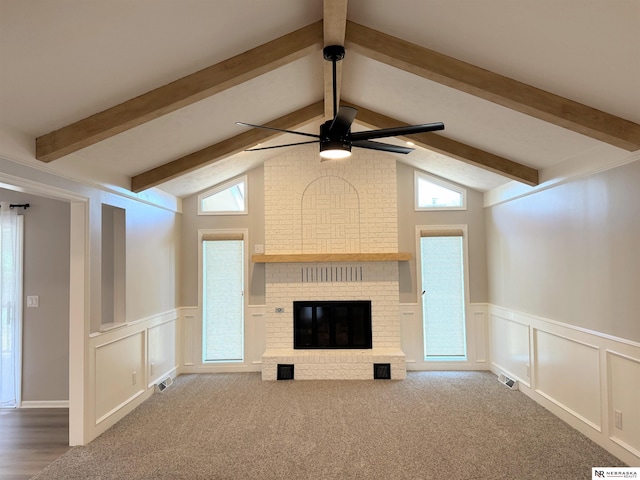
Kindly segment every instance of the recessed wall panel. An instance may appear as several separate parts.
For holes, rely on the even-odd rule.
[[[610,401],[609,410],[611,436],[622,443],[636,455],[640,455],[640,363],[640,359],[620,355],[612,352],[608,352],[609,390]]]
[[[176,357],[175,353],[176,337],[176,321],[171,321],[153,327],[149,329],[149,363],[150,383],[152,384],[161,379],[173,370],[176,366]]]
[[[600,395],[599,352],[597,347],[539,330],[534,330],[534,340],[536,355],[535,369],[536,373],[536,391],[542,394],[563,408],[599,430],[601,425],[600,403]]]
[[[529,326],[495,315],[491,315],[491,347],[492,363],[498,368],[518,377],[520,381],[529,384],[528,367],[530,363],[529,340]]]
[[[144,391],[145,387],[144,354],[144,333],[140,332],[97,347],[95,351],[96,371],[96,411],[95,415],[97,423],[108,414],[122,405],[133,397]]]

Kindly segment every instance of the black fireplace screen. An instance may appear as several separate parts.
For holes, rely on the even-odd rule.
[[[294,323],[294,349],[372,349],[371,301],[360,300],[356,301],[293,301]]]

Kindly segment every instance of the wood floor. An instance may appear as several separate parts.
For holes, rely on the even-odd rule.
[[[71,448],[68,445],[69,417],[68,409],[60,408],[53,409],[0,409],[0,480],[25,480],[29,479]]]

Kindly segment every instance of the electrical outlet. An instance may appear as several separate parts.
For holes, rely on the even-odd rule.
[[[526,375],[529,379],[531,375],[530,367],[530,364],[526,364]]]
[[[276,307],[275,309],[275,313],[284,313],[284,308],[282,307]]]
[[[619,410],[614,410],[614,423],[616,428],[622,430],[622,412]]]

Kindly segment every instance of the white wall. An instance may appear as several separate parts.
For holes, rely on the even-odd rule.
[[[487,244],[489,263],[489,278],[490,302],[497,305],[640,342],[640,323],[636,320],[640,307],[640,297],[637,293],[640,285],[640,221],[637,210],[640,203],[640,161],[574,181],[487,209]]]
[[[640,388],[640,323],[637,318],[640,305],[640,218],[636,209],[640,202],[640,161],[564,184],[486,209],[492,368],[495,372],[505,372],[519,380],[523,391],[626,462],[640,466],[640,410],[636,399]],[[616,411],[620,412],[622,423],[616,427]]]

